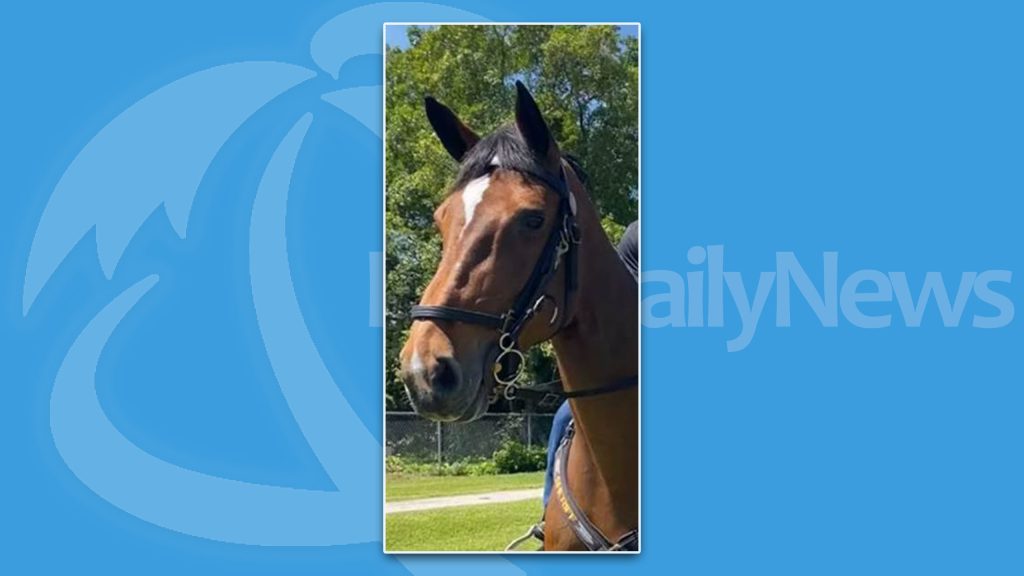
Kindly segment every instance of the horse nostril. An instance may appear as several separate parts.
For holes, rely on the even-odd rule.
[[[449,357],[442,357],[437,359],[436,365],[431,376],[431,384],[437,390],[443,392],[452,390],[458,386],[460,377],[458,367],[454,359]]]

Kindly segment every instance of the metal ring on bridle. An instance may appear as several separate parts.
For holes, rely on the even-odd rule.
[[[560,310],[558,305],[550,295],[546,294],[542,294],[534,303],[531,309],[530,314],[531,316],[537,313],[545,300],[550,300],[554,306],[554,310],[552,315],[548,322],[548,326],[553,326],[558,318]]]
[[[499,347],[503,352],[507,352],[511,349],[515,348],[515,343],[513,338],[510,333],[506,332],[501,335],[498,342]]]
[[[505,399],[509,401],[513,400],[517,397],[517,393],[519,389],[518,385],[512,384],[505,386],[502,394]]]
[[[525,367],[525,356],[517,348],[511,347],[509,348],[503,348],[501,352],[495,360],[493,370],[495,381],[502,385],[510,386],[515,384],[523,374]],[[517,358],[518,362],[516,369],[512,376],[508,380],[502,378],[502,360],[508,355],[513,355]]]

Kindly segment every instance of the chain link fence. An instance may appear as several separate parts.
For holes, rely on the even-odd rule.
[[[445,423],[429,421],[413,412],[386,412],[386,455],[425,461],[451,462],[466,458],[488,458],[507,440],[514,440],[530,446],[546,446],[554,414],[515,413],[487,414],[474,422],[460,423]]]

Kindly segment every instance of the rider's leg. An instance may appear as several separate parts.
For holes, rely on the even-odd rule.
[[[552,426],[548,441],[547,458],[547,466],[545,476],[545,482],[543,496],[543,504],[546,509],[552,488],[553,480],[554,459],[559,445],[572,418],[572,413],[569,407],[569,401],[564,401],[556,412],[552,422]]]

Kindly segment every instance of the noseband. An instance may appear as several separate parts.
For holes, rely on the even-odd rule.
[[[520,333],[528,322],[541,308],[546,299],[555,303],[556,309],[548,324],[554,328],[552,335],[557,334],[568,322],[572,299],[577,287],[577,269],[578,249],[581,239],[574,208],[574,202],[566,180],[565,167],[560,167],[558,179],[543,173],[527,172],[528,175],[539,180],[558,194],[558,208],[555,221],[542,252],[528,280],[510,308],[500,315],[461,308],[445,306],[412,306],[410,315],[413,320],[441,320],[473,324],[492,328],[499,332],[498,345],[500,350],[495,360],[493,371],[496,382],[505,388],[505,395],[514,394],[525,367],[525,359],[518,342]],[[563,261],[565,270],[564,294],[560,305],[544,291]],[[510,371],[504,368],[514,364]]]

